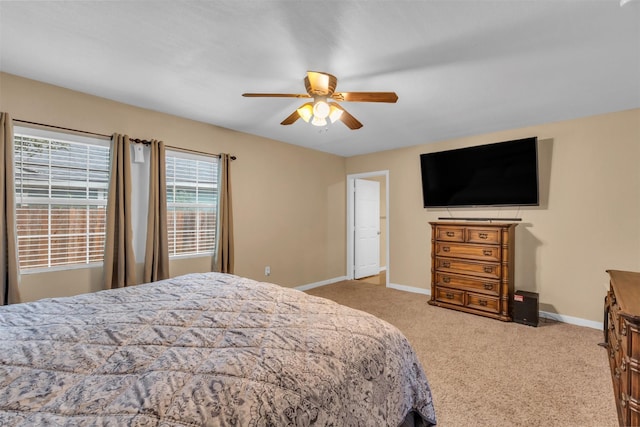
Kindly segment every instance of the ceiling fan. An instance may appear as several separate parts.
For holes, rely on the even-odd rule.
[[[307,94],[265,93],[245,93],[241,96],[250,97],[278,97],[313,98],[313,102],[307,102],[282,121],[280,125],[290,125],[300,118],[306,122],[316,126],[325,126],[328,121],[332,123],[339,120],[352,130],[362,128],[362,123],[344,109],[338,102],[376,102],[395,103],[398,99],[396,92],[336,92],[337,78],[330,74],[322,72],[308,71],[304,79]]]

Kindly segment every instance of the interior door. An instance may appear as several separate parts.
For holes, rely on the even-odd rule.
[[[379,274],[380,266],[380,182],[361,179],[355,179],[354,221],[355,232],[354,241],[354,276],[356,279]]]

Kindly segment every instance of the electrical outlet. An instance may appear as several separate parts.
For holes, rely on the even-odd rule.
[[[265,273],[264,271],[265,276],[270,276],[271,270],[270,271],[270,266],[266,266],[265,269]]]

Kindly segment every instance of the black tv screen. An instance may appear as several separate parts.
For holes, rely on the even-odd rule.
[[[420,155],[423,197],[424,207],[514,206],[531,206],[539,205],[537,149],[537,137],[529,138],[424,154]]]

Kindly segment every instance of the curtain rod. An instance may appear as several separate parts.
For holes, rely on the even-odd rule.
[[[129,138],[129,141],[135,143],[137,143],[145,145],[149,145],[153,142],[152,141],[139,139],[135,138]]]
[[[211,153],[195,150],[179,147],[167,145],[165,145],[165,148],[170,150],[179,151],[187,153],[198,154],[207,156],[220,157],[221,157],[220,154]],[[236,155],[231,155],[230,158],[232,161],[237,159]]]
[[[102,137],[106,138],[111,139],[112,136],[98,133],[80,130],[52,125],[17,119],[13,119],[13,121],[28,124],[47,127],[57,129],[64,130],[81,133]]]
[[[47,127],[57,129],[75,132],[97,136],[106,138],[111,139],[113,135],[108,135],[87,131],[46,124],[29,121],[18,119],[14,119],[12,120],[21,123]],[[220,157],[219,154],[210,153],[178,147],[170,146],[165,147],[175,150],[197,154],[207,155],[209,156]],[[141,143],[145,145],[150,145],[151,141],[134,138],[130,138],[130,141],[136,143]],[[237,159],[237,157],[232,155],[230,158],[232,161]]]

